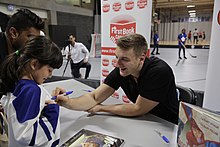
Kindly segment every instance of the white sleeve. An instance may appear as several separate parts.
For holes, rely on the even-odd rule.
[[[85,59],[88,60],[89,56],[89,52],[85,45],[81,44],[82,51],[85,55]]]
[[[66,59],[68,59],[68,54],[70,51],[69,50],[69,46],[68,44],[65,48],[64,52],[65,54]]]
[[[59,106],[56,104],[50,104],[46,106],[45,105],[45,99],[49,97],[45,91],[41,89],[40,96],[39,98],[39,91],[35,90],[34,94],[32,89],[28,90],[30,91],[26,90],[26,93],[30,93],[25,95],[16,97],[11,104],[11,110],[9,111],[14,111],[13,115],[10,115],[9,119],[11,127],[12,134],[14,138],[18,143],[23,145],[26,146],[35,146],[46,145],[51,146],[49,145],[59,139],[60,134],[59,111]]]

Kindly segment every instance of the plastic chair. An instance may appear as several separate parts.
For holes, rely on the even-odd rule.
[[[196,99],[194,91],[190,88],[185,87],[178,85],[176,85],[177,89],[179,92],[179,101],[181,101],[196,105]]]
[[[181,101],[196,105],[201,107],[203,106],[204,92],[205,91],[194,90],[190,88],[178,85],[176,85],[177,89],[177,93],[179,93],[178,95],[179,101]]]

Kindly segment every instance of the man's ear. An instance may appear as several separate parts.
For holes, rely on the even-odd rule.
[[[18,35],[19,37],[19,33],[14,27],[10,27],[9,31],[9,35],[10,35],[12,39],[17,39]]]
[[[39,61],[36,59],[32,59],[30,63],[30,66],[32,70],[34,70],[38,69],[39,65]]]
[[[140,61],[144,61],[146,57],[146,54],[144,53],[142,53],[140,57]]]

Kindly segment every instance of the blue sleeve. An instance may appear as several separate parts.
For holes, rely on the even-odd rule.
[[[21,144],[25,146],[32,146],[37,145],[35,146],[45,145],[50,142],[52,142],[55,140],[59,139],[59,135],[60,134],[56,135],[58,130],[58,134],[60,128],[56,128],[59,127],[59,106],[55,104],[50,104],[44,107],[45,103],[44,99],[46,99],[40,96],[45,96],[37,85],[30,85],[32,86],[27,86],[22,88],[18,94],[16,96],[15,100],[12,102],[15,110],[16,116],[12,116],[11,120],[13,120],[12,125],[12,129],[14,136],[15,139]]]
[[[60,117],[56,114],[59,114],[59,106],[56,104],[50,104],[45,107],[44,108],[42,112],[42,116],[45,116],[49,122],[52,126],[53,128],[53,130],[54,134],[57,126],[58,121],[58,117]]]
[[[16,97],[17,98],[13,101],[13,105],[15,109],[17,117],[17,119],[19,123],[23,123],[28,120],[35,118],[39,113],[40,109],[40,99],[41,91],[39,87],[35,86],[27,86],[21,89],[21,90]]]
[[[182,40],[181,39],[181,34],[179,34],[177,38],[178,39]]]

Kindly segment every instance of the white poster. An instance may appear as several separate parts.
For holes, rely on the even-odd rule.
[[[115,56],[115,51],[116,45],[115,43],[119,37],[124,36],[131,33],[138,33],[143,35],[146,39],[148,43],[148,49],[150,49],[150,44],[151,22],[152,0],[101,0],[101,13],[102,11],[101,18],[101,30],[102,40],[101,47],[102,45],[101,58],[101,83],[115,66],[116,59]],[[125,102],[129,102],[125,94],[120,90],[114,93],[113,97],[121,99]]]
[[[204,98],[203,106],[214,111],[220,111],[220,101],[219,103],[220,97],[220,67],[219,62],[220,64],[220,57],[219,59],[220,53],[220,45],[219,41],[220,31],[220,2],[219,0],[215,0],[214,6],[213,17],[212,27],[211,38],[209,55],[208,66],[206,81],[205,95]]]

